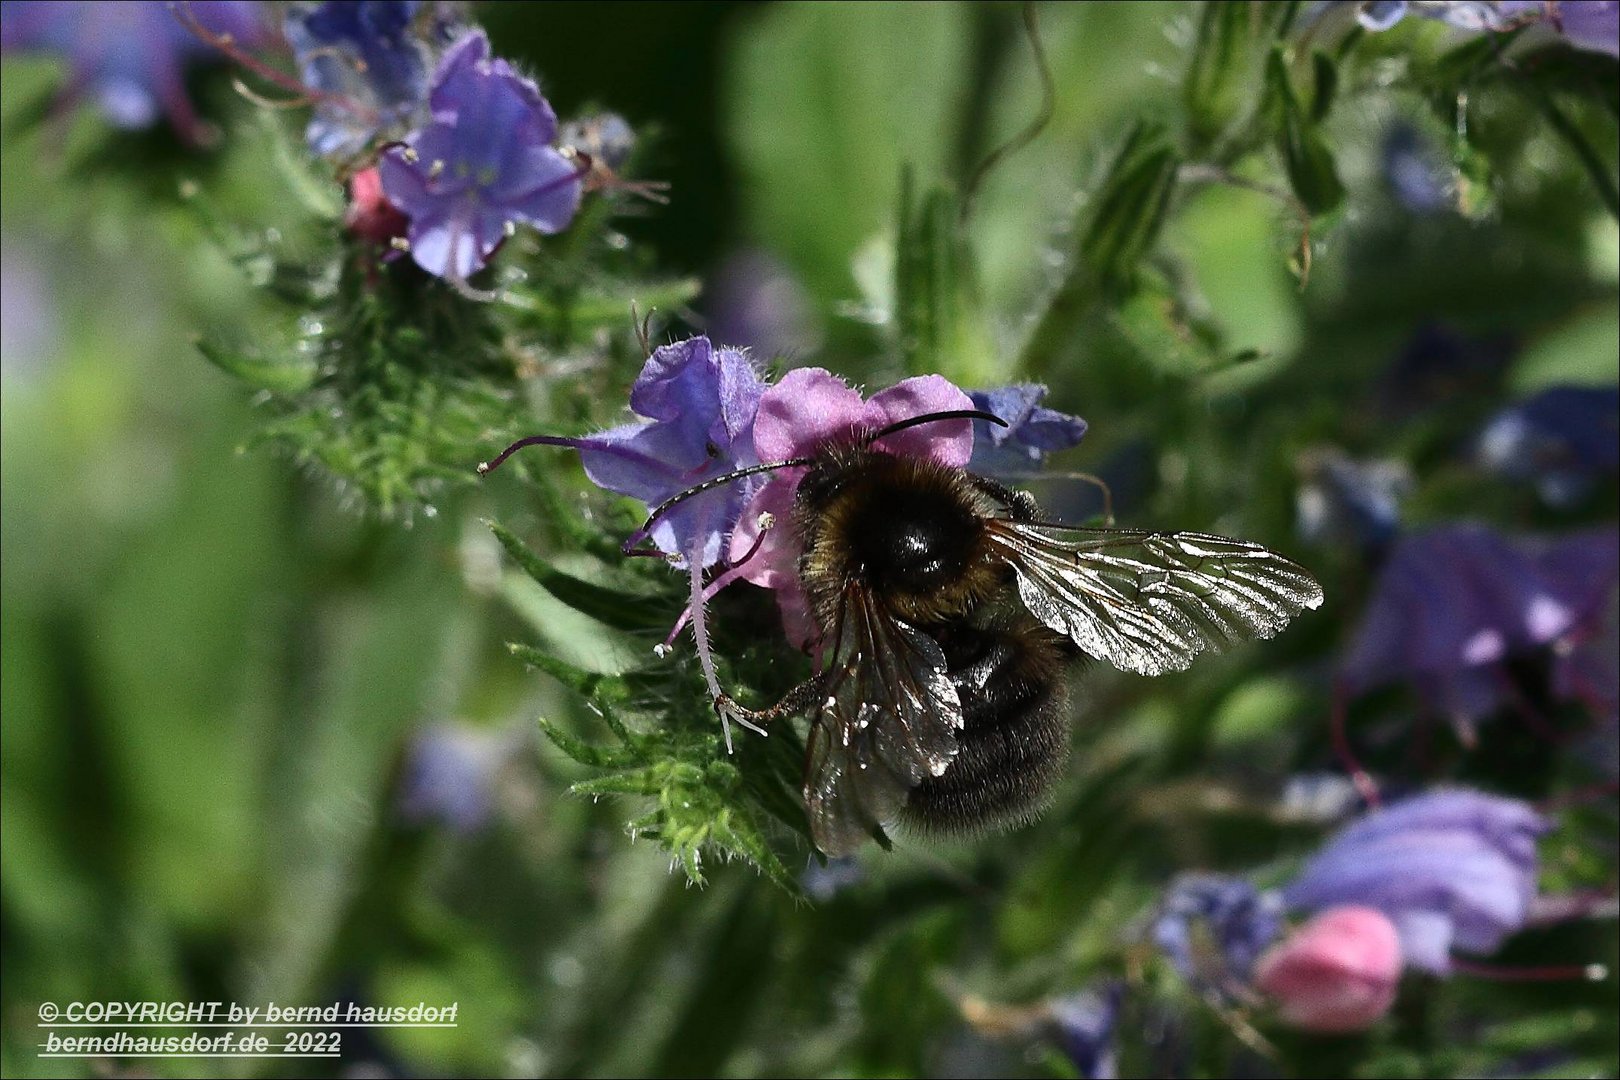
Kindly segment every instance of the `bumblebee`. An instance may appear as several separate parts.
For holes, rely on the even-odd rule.
[[[811,716],[803,791],[815,845],[828,856],[846,855],[897,822],[928,832],[964,832],[1019,824],[1037,814],[1066,761],[1068,746],[1067,674],[1085,656],[1148,677],[1187,668],[1198,655],[1247,639],[1272,637],[1299,611],[1320,606],[1323,591],[1304,568],[1257,544],[1213,535],[1079,527],[1045,519],[1032,495],[957,467],[884,451],[882,439],[911,426],[948,420],[1004,421],[975,409],[927,414],[827,443],[812,456],[754,466],[704,482],[656,507],[640,535],[674,505],[713,487],[771,469],[804,466],[789,523],[799,544],[798,576],[821,634],[821,669],[771,708],[750,711],[723,694],[714,703],[722,716],[756,728],[804,712]]]
[[[706,480],[664,501],[625,545],[628,552],[675,506],[712,489],[770,470],[803,467],[789,523],[799,547],[798,576],[820,634],[818,671],[766,710],[747,710],[722,692],[714,702],[721,717],[756,730],[800,713],[811,715],[803,791],[814,843],[827,856],[847,855],[897,822],[927,832],[967,832],[1022,823],[1037,814],[1066,762],[1069,743],[1067,677],[1079,659],[1090,658],[1148,677],[1187,668],[1197,656],[1242,640],[1272,637],[1299,611],[1321,605],[1322,589],[1303,567],[1257,544],[1208,534],[1090,528],[1046,520],[1032,495],[960,468],[885,450],[882,440],[912,426],[954,420],[1006,421],[976,409],[922,415],[830,440],[809,456],[755,465]],[[479,471],[484,474],[522,446],[553,440],[539,436],[515,443]]]

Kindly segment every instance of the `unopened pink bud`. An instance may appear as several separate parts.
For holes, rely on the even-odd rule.
[[[1399,939],[1395,926],[1383,913],[1367,907],[1343,906],[1324,910],[1267,951],[1257,963],[1255,985],[1275,1001],[1282,1019],[1292,1026],[1312,1032],[1343,1033],[1365,1030],[1386,1014],[1394,1001],[1402,963]]]
[[[385,197],[378,169],[374,166],[355,173],[349,181],[349,204],[345,216],[345,227],[354,235],[381,245],[388,245],[396,238],[405,234],[408,219]]]

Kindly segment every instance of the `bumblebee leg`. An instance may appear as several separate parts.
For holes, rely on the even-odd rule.
[[[1011,488],[992,479],[976,475],[970,475],[971,482],[982,491],[1007,506],[1012,513],[1014,521],[1033,522],[1040,518],[1040,508],[1033,496],[1026,491]]]
[[[723,693],[714,699],[714,707],[720,716],[762,734],[766,724],[807,711],[819,702],[824,693],[826,679],[824,675],[816,675],[795,687],[774,705],[762,710],[752,710],[742,707],[728,695]]]

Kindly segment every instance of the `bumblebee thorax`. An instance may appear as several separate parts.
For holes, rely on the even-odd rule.
[[[918,619],[964,608],[993,584],[981,579],[987,571],[982,520],[993,508],[961,470],[920,459],[900,457],[869,450],[847,450],[818,461],[801,483],[796,512],[805,549],[800,571],[813,604],[833,603],[847,585],[857,584],[888,604],[899,618]]]

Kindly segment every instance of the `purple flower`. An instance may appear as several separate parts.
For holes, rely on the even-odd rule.
[[[285,31],[305,85],[320,94],[306,133],[312,153],[343,158],[357,158],[379,138],[403,136],[425,109],[428,95],[428,76],[435,49],[446,29],[433,17],[426,26],[415,25],[422,5],[418,0],[329,0],[312,7],[292,7],[286,16]]]
[[[1576,48],[1607,53],[1620,58],[1620,0],[1561,0],[1549,15],[1553,26]]]
[[[1620,542],[1614,529],[1599,529],[1550,542],[1506,537],[1485,526],[1464,524],[1441,527],[1403,537],[1390,554],[1341,665],[1344,689],[1354,695],[1397,679],[1407,679],[1465,730],[1496,709],[1501,697],[1501,661],[1566,639],[1596,613],[1612,591],[1620,564]]]
[[[752,439],[760,462],[785,461],[817,452],[824,444],[926,413],[972,409],[972,403],[964,392],[938,374],[909,378],[866,399],[843,380],[822,368],[792,370],[761,396]],[[761,521],[790,521],[794,498],[805,467],[776,470],[751,498],[730,538],[730,556],[742,578],[775,591],[788,637],[801,648],[812,647],[817,632],[797,580],[798,546],[789,528],[772,528],[762,533]],[[919,426],[894,434],[876,445],[890,453],[929,458],[945,465],[966,466],[972,454],[973,433],[970,421],[962,420]]]
[[[1307,541],[1320,544],[1351,542],[1363,548],[1379,550],[1393,539],[1399,527],[1400,503],[1412,486],[1412,475],[1405,463],[1390,459],[1358,461],[1335,449],[1303,456],[1299,467],[1304,479],[1295,499],[1299,534]]]
[[[814,350],[821,343],[810,300],[784,263],[763,251],[746,250],[728,256],[706,289],[706,306],[713,334],[767,356],[793,356]]]
[[[187,27],[164,0],[130,0],[114,3],[91,0],[5,0],[0,5],[0,48],[61,54],[69,65],[68,81],[60,94],[61,104],[71,104],[86,95],[94,95],[110,123],[129,130],[150,127],[163,115],[181,136],[194,144],[204,141],[204,128],[183,88],[183,70],[191,62],[215,51]],[[210,32],[229,35],[237,42],[250,43],[260,37],[259,5],[245,0],[194,0],[186,6],[188,16]]]
[[[1419,326],[1379,380],[1380,407],[1387,416],[1406,417],[1438,403],[1454,401],[1464,395],[1486,392],[1497,384],[1517,349],[1517,343],[1508,336],[1470,337],[1456,332],[1442,324],[1430,322]]]
[[[631,389],[630,408],[643,419],[581,438],[538,436],[515,445],[544,444],[577,448],[587,475],[597,486],[641,500],[650,510],[669,497],[713,477],[756,462],[752,425],[766,386],[743,351],[726,347],[715,348],[707,337],[700,336],[658,348],[647,361]],[[660,550],[704,567],[721,560],[723,545],[759,481],[751,478],[716,488],[683,504],[656,522],[650,536]]]
[[[1084,419],[1041,406],[1048,388],[1035,384],[1014,384],[994,389],[969,392],[974,407],[989,412],[1007,422],[1007,427],[995,426],[986,421],[974,421],[974,449],[969,468],[990,475],[1028,472],[1039,467],[1045,454],[1077,446],[1088,429]]]
[[[568,146],[591,157],[594,163],[616,173],[627,163],[636,143],[636,134],[627,121],[620,115],[613,113],[601,113],[570,121],[563,125],[558,140],[560,145]],[[727,341],[737,341],[726,336]]]
[[[1282,892],[1290,909],[1315,912],[1343,905],[1358,905],[1382,911],[1395,924],[1407,965],[1440,975],[1449,972],[1452,951],[1489,955],[1525,924],[1538,887],[1536,840],[1550,828],[1547,822],[1524,802],[1459,788],[1420,796],[1371,812],[1339,832]]]
[[[0,367],[9,385],[16,390],[16,380],[36,375],[57,351],[61,330],[59,316],[49,278],[38,257],[43,249],[36,243],[8,233],[0,244]]]
[[[461,283],[478,270],[521,221],[547,234],[566,228],[576,212],[582,192],[582,171],[552,145],[557,132],[556,116],[532,82],[516,74],[504,60],[491,60],[487,37],[479,30],[460,39],[444,56],[434,76],[429,102],[433,121],[381,157],[380,170],[387,199],[410,217],[408,236],[412,258],[429,273]]]
[[[471,833],[486,824],[495,810],[495,786],[500,773],[523,744],[514,732],[482,729],[464,724],[440,724],[420,730],[412,739],[405,758],[399,786],[396,807],[401,818],[413,824],[441,823],[460,833]]]
[[[1173,881],[1149,933],[1153,941],[1187,982],[1219,989],[1246,982],[1257,958],[1277,937],[1282,928],[1283,900],[1273,891],[1262,892],[1246,879],[1216,874],[1185,874]]]
[[[1114,1044],[1114,1032],[1123,998],[1123,986],[1114,980],[1101,985],[1052,999],[1047,1005],[1057,1043],[1084,1080],[1114,1080],[1118,1075],[1117,1057]]]
[[[865,872],[859,860],[852,856],[829,858],[824,865],[812,858],[800,876],[800,885],[808,896],[820,903],[826,903],[845,890],[861,883],[865,877]]]
[[[1454,195],[1449,168],[1445,161],[1413,125],[1404,122],[1393,125],[1384,135],[1381,146],[1382,170],[1385,181],[1398,203],[1413,214],[1430,215],[1452,208]]]
[[[1540,18],[1542,3],[1514,5],[1483,0],[1371,0],[1358,5],[1357,18],[1364,28],[1373,32],[1382,32],[1393,27],[1409,14],[1446,23],[1456,29],[1471,32],[1509,30],[1526,18]],[[1515,7],[1536,9],[1532,12],[1508,10]]]
[[[1563,642],[1554,664],[1552,687],[1556,697],[1583,703],[1600,722],[1608,741],[1602,753],[1590,759],[1601,763],[1612,780],[1620,769],[1615,758],[1620,749],[1614,738],[1614,726],[1620,722],[1620,590],[1612,590],[1606,604]]]
[[[1579,501],[1589,491],[1596,476],[1620,470],[1620,387],[1552,387],[1498,413],[1487,425],[1479,439],[1478,458],[1483,466],[1511,479],[1534,482],[1542,498],[1550,505],[1564,507]]]

